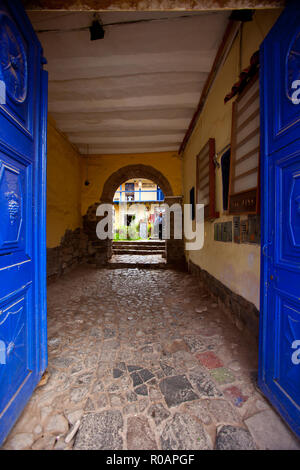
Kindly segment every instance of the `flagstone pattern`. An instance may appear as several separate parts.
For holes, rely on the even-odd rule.
[[[195,278],[189,274],[169,269],[160,270],[146,269],[98,269],[82,266],[48,286],[48,335],[49,357],[48,375],[37,389],[3,446],[3,449],[80,449],[131,450],[138,449],[161,450],[246,449],[272,448],[272,444],[290,449],[299,447],[299,443],[272,410],[256,387],[257,359],[257,346],[253,340],[242,334],[207,293],[201,291]],[[69,443],[67,438],[79,421],[79,429]],[[272,429],[265,418],[266,412],[272,413]],[[268,440],[264,445],[264,429]],[[275,435],[279,428],[282,436]]]

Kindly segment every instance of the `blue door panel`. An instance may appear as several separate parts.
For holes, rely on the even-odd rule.
[[[1,217],[0,232],[0,445],[5,438],[26,404],[47,365],[46,342],[45,238],[46,152],[47,75],[42,69],[43,60],[41,47],[20,2],[0,0],[0,79],[6,84],[6,103],[0,106],[0,213]]]
[[[276,220],[274,261],[276,266],[293,270],[299,273],[300,269],[300,151],[299,146],[293,154],[290,147],[281,151],[279,159],[276,159],[274,164],[276,173],[275,178],[275,183],[278,188],[276,202],[278,216]],[[286,152],[288,152],[288,156],[284,157]]]
[[[265,40],[263,47],[268,49],[267,55],[268,68],[264,70],[265,77],[264,78],[267,87],[272,89],[272,100],[269,100],[269,114],[266,123],[268,132],[265,136],[265,142],[268,147],[268,153],[270,154],[286,145],[286,138],[291,142],[299,138],[300,128],[300,119],[297,107],[293,102],[293,97],[298,88],[293,88],[293,83],[300,78],[299,69],[300,71],[300,36],[299,29],[300,19],[299,2],[294,1],[292,6],[286,9]],[[290,14],[293,8],[293,15]]]
[[[5,2],[1,1],[0,8],[0,42],[2,46],[0,79],[4,81],[6,85],[7,98],[6,105],[0,106],[0,113],[4,116],[7,121],[11,123],[27,137],[29,136],[34,137],[34,132],[35,116],[33,110],[35,103],[35,98],[36,92],[35,85],[40,65],[39,60],[40,48],[27,18],[19,1],[13,2]],[[8,134],[8,144],[10,139]],[[17,71],[21,73],[14,73]]]
[[[31,338],[32,334],[30,326],[30,306],[32,301],[30,289],[26,289],[8,301],[0,303],[1,314],[0,318],[1,336],[6,338],[5,345],[6,348],[5,353],[6,360],[4,366],[0,370],[0,377],[1,387],[5,388],[5,394],[0,394],[0,409],[3,410],[24,381],[33,371],[32,342]]]
[[[9,157],[8,155],[3,155],[0,150],[0,208],[1,216],[0,239],[0,251],[1,255],[7,254],[12,250],[26,250],[25,242],[27,242],[26,231],[26,225],[28,210],[32,201],[32,195],[28,195],[28,186],[32,186],[31,165],[23,165]]]
[[[291,400],[297,403],[299,396],[300,371],[299,367],[295,367],[292,360],[293,359],[294,349],[290,346],[300,338],[300,304],[295,304],[283,296],[277,295],[278,329],[275,341],[275,345],[277,357],[275,360],[276,367],[274,373],[274,378],[275,382]]]
[[[296,434],[300,437],[300,105],[292,101],[292,83],[300,78],[300,7],[299,2],[291,2],[270,32],[261,47],[261,131],[262,233],[261,278],[260,350],[259,361],[259,384],[264,393],[277,409]]]

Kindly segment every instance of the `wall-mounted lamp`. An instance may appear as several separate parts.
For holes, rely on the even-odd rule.
[[[233,10],[231,14],[229,19],[235,21],[247,22],[252,21],[254,13],[254,10],[249,9],[246,9],[242,10]]]
[[[100,39],[103,39],[105,34],[105,31],[101,23],[101,21],[99,17],[95,16],[91,26],[89,27],[90,33],[90,40],[92,41]]]

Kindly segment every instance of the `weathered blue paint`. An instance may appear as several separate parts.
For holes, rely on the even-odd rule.
[[[261,299],[259,386],[296,434],[300,437],[300,348],[297,342],[300,338],[300,104],[293,103],[293,93],[297,90],[295,80],[300,80],[300,6],[298,1],[289,4],[262,44],[261,51],[261,109],[262,227]]]
[[[0,105],[0,212],[1,216],[0,235],[0,437],[0,445],[14,424],[26,404],[44,371],[47,363],[46,328],[46,290],[45,249],[46,155],[47,92],[47,73],[42,70],[43,62],[41,47],[20,2],[0,0],[0,79],[5,83],[6,93],[6,104]]]

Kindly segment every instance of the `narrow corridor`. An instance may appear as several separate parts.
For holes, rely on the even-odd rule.
[[[5,449],[23,448],[42,449],[192,449],[253,449],[258,448],[291,449],[300,448],[296,440],[257,390],[255,384],[257,365],[257,346],[236,329],[207,294],[200,291],[196,279],[187,273],[170,270],[136,269],[97,269],[83,266],[66,275],[48,287],[49,380],[37,389],[4,445]],[[71,440],[70,432],[80,419],[79,432]]]

